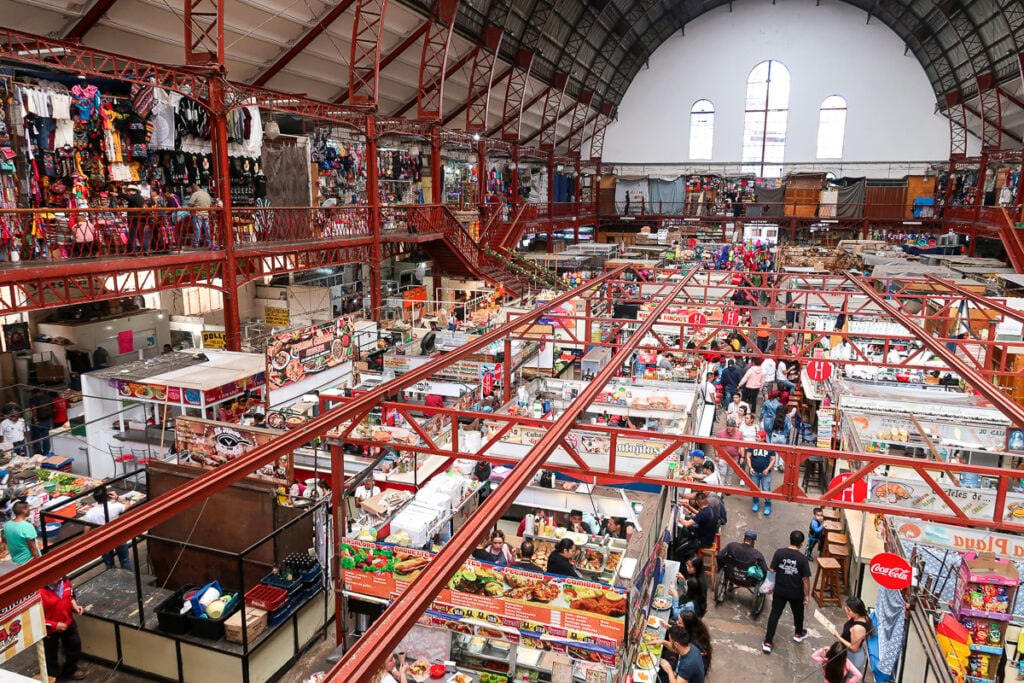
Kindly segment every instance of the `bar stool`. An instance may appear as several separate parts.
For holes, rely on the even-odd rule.
[[[812,588],[812,594],[820,607],[829,604],[834,604],[838,606],[842,604],[843,595],[841,591],[841,565],[836,559],[829,557],[820,557],[816,559],[817,567]]]
[[[849,546],[849,539],[847,535],[835,532],[826,532],[826,542],[829,544],[836,544],[844,546]]]
[[[843,523],[839,521],[826,520],[824,523],[824,529],[826,533],[843,533],[844,531]]]
[[[840,566],[840,594],[845,595],[847,591],[848,575],[850,564],[850,550],[848,546],[844,544],[843,545],[830,543],[828,545],[830,558],[838,562]]]
[[[816,486],[823,492],[827,490],[826,488],[824,460],[823,456],[811,456],[805,460],[802,484],[802,488],[806,491],[813,476],[816,481]]]
[[[823,514],[825,521],[841,522],[841,513],[838,509],[834,508],[823,508]]]
[[[720,550],[721,536],[721,532],[717,532],[715,538],[713,545],[708,548],[703,548],[699,550],[699,556],[704,564],[705,574],[709,574],[709,587],[713,594],[717,572],[717,556]]]

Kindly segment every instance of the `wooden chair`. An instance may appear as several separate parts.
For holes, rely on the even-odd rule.
[[[709,575],[709,590],[714,594],[717,571],[717,556],[720,550],[721,536],[721,532],[717,532],[715,538],[715,540],[712,546],[708,548],[702,548],[699,552],[701,560],[704,564],[705,569],[705,573]]]
[[[842,605],[843,597],[841,581],[841,565],[836,559],[829,557],[820,557],[816,559],[817,567],[812,585],[812,594],[820,607],[829,604]]]

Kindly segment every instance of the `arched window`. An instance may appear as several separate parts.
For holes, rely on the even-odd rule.
[[[748,77],[744,125],[742,158],[745,172],[751,172],[763,177],[781,177],[784,157],[790,86],[790,75],[788,69],[780,62],[772,60],[760,63],[753,68]]]
[[[703,99],[698,101],[691,107],[690,120],[689,156],[690,160],[710,160],[712,156],[714,121],[715,112],[713,103],[708,100]]]
[[[847,101],[839,95],[833,95],[826,98],[823,102],[820,109],[817,145],[817,159],[842,159],[845,131],[845,127],[847,112]]]

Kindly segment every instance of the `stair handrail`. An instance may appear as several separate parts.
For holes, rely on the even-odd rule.
[[[1000,232],[1004,234],[1004,239],[1012,244],[1013,249],[1009,243],[1006,250],[1011,262],[1011,264],[1018,273],[1024,272],[1024,242],[1021,237],[1017,224],[1010,215],[1006,206],[1000,207],[1004,222],[1000,226]]]

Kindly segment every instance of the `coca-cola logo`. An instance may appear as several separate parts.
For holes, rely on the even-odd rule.
[[[873,558],[869,566],[871,575],[880,586],[891,589],[900,590],[910,586],[912,578],[912,571],[909,563],[900,556],[890,553],[880,553]]]

